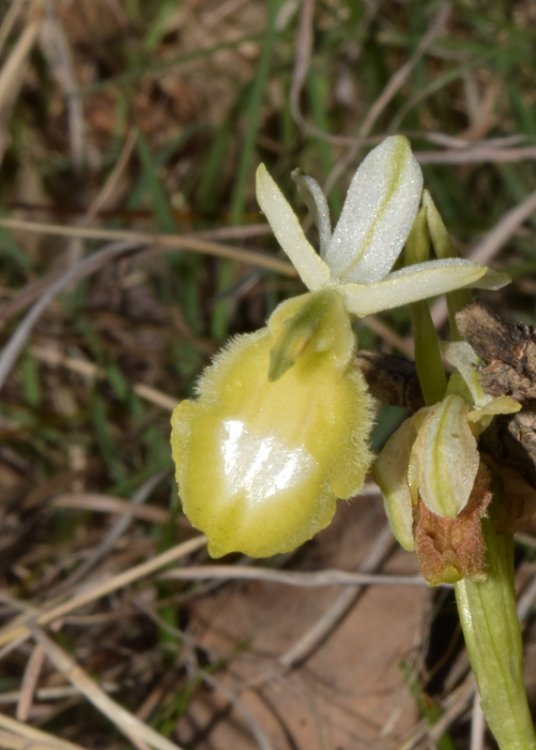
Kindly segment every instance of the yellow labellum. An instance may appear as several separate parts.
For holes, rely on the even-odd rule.
[[[234,551],[262,557],[292,550],[328,525],[334,513],[337,498],[349,498],[360,490],[371,459],[367,443],[371,422],[371,401],[362,374],[352,365],[353,341],[342,366],[340,352],[335,345],[325,348],[322,339],[326,332],[320,324],[318,333],[306,344],[293,365],[275,380],[269,381],[270,353],[274,346],[274,334],[266,328],[253,334],[237,337],[216,357],[198,384],[198,400],[181,402],[175,409],[172,419],[172,446],[178,484],[184,510],[191,523],[207,535],[210,554],[216,557]],[[335,308],[339,305],[342,312],[342,327],[333,328],[333,332],[347,340],[350,325],[338,292],[330,292]],[[277,331],[281,330],[279,307],[275,314]],[[288,304],[293,311],[297,302],[290,300]],[[320,320],[330,319],[330,312]]]

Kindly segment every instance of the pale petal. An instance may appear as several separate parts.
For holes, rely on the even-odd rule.
[[[479,464],[479,456],[476,442],[468,423],[469,404],[458,395],[451,394],[430,409],[420,427],[411,452],[411,462],[416,468],[416,479],[421,499],[432,513],[448,518],[455,518],[467,504],[474,484]]]
[[[422,172],[411,150],[409,142],[404,136],[393,136],[386,139],[365,158],[352,179],[344,206],[326,255],[326,260],[334,276],[343,282],[370,282],[380,280],[390,271],[399,255],[410,231],[418,210],[422,189]]]
[[[325,256],[331,239],[331,222],[328,204],[325,195],[320,186],[313,178],[301,174],[299,170],[294,170],[291,175],[292,179],[297,183],[302,198],[311,212],[319,235],[319,246],[321,258]]]
[[[315,290],[323,286],[328,282],[330,275],[329,268],[319,256],[306,237],[295,213],[263,164],[257,168],[256,179],[256,193],[259,206],[264,213],[279,243],[295,267],[305,285],[311,290]]]
[[[468,414],[469,421],[474,422],[480,421],[483,417],[492,416],[512,414],[520,411],[522,407],[521,403],[510,396],[504,395],[496,398],[492,398],[488,403],[476,409],[471,410]]]
[[[505,272],[498,271],[491,268],[487,268],[487,272],[477,283],[471,284],[474,288],[490,290],[498,290],[510,283],[511,277]]]
[[[485,266],[464,259],[444,259],[415,264],[390,274],[382,281],[369,284],[344,284],[342,288],[348,311],[360,317],[386,310],[465,287],[487,288],[485,277],[492,273],[491,283],[496,284],[496,272],[492,272]]]
[[[523,406],[519,402],[512,397],[504,395],[493,399],[476,409],[474,409],[468,413],[468,419],[473,426],[473,432],[478,436],[489,426],[495,416],[500,415],[513,414],[519,412]]]
[[[446,227],[438,210],[429,192],[425,189],[423,192],[422,201],[425,212],[428,229],[437,258],[457,257],[457,253]]]
[[[477,367],[478,367],[479,359],[476,353],[470,344],[464,341],[444,342],[441,347],[442,352],[447,362],[458,370],[469,390],[474,402],[477,406],[482,406],[492,400],[491,396],[485,393]]]
[[[417,433],[415,419],[411,418],[404,421],[388,440],[376,459],[373,469],[373,474],[383,496],[385,510],[393,534],[403,549],[411,552],[414,548],[412,499],[407,480],[407,474],[411,449]]]

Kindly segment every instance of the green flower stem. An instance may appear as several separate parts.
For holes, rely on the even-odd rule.
[[[427,301],[420,301],[411,304],[412,326],[414,341],[414,357],[420,384],[426,405],[431,405],[441,400],[446,392],[447,381],[443,366],[438,337],[431,316]],[[426,223],[426,213],[422,207],[418,214],[406,243],[404,260],[406,265],[425,262],[430,258],[430,243]]]
[[[423,301],[411,304],[412,325],[414,344],[414,357],[420,385],[426,405],[431,405],[442,400],[445,394],[447,386],[447,380],[443,366],[438,338],[427,303]]]
[[[536,750],[536,739],[526,696],[522,667],[522,643],[513,582],[513,538],[511,534],[498,534],[493,528],[491,520],[485,520],[484,525],[488,554],[488,573],[486,581],[478,583],[464,579],[455,584],[457,605],[472,668],[476,678],[483,712],[501,750]]]

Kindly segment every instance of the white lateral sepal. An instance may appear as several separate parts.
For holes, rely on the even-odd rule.
[[[296,215],[277,185],[268,172],[264,164],[259,164],[256,175],[256,192],[259,205],[266,217],[279,243],[296,269],[305,285],[313,291],[327,284],[330,276],[329,268],[316,252],[306,237]]]

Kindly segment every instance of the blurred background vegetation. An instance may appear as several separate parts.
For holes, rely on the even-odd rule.
[[[335,748],[329,739],[273,729],[255,714],[242,741],[215,737],[216,708],[193,720],[200,694],[232,666],[235,653],[247,648],[247,637],[237,628],[234,648],[214,658],[189,625],[202,601],[217,595],[224,583],[179,583],[157,578],[142,565],[171,550],[193,538],[176,559],[208,565],[203,548],[181,516],[169,455],[169,411],[177,400],[191,394],[199,371],[230,334],[258,329],[279,300],[301,289],[265,224],[254,200],[254,170],[263,160],[293,204],[299,206],[290,172],[297,166],[326,186],[335,217],[351,175],[367,150],[389,133],[407,133],[423,168],[426,182],[462,255],[483,259],[512,274],[513,285],[488,300],[510,318],[534,324],[536,265],[536,6],[529,1],[330,0],[0,0],[0,323],[4,348],[0,358],[1,616],[5,627],[0,642],[0,747],[19,748],[39,728],[57,748],[189,747],[222,750],[233,747]],[[409,744],[392,747],[467,747],[467,734],[441,734],[432,745],[427,730],[443,713],[443,695],[429,696],[423,645],[419,669],[396,667],[423,729]],[[398,311],[359,323],[359,345],[412,355],[408,312]],[[124,729],[116,703],[93,710],[94,686],[136,714],[150,735]],[[274,561],[273,566],[345,566],[334,550],[325,558],[315,558],[314,542],[294,559]],[[72,683],[61,669],[61,657],[75,659],[89,682]],[[387,434],[397,416],[386,410],[379,419],[377,441]],[[340,748],[376,747],[374,732],[360,744],[354,737]],[[236,690],[221,720],[236,724]],[[68,603],[89,589],[94,594],[70,609]],[[433,307],[439,326],[445,320],[441,306]],[[359,518],[357,501],[348,516]],[[12,623],[26,617],[22,631]]]

